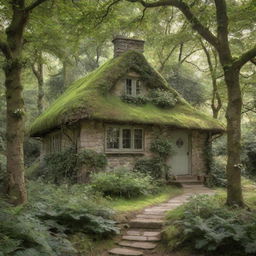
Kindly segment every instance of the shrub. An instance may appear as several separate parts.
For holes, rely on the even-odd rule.
[[[160,159],[156,157],[154,158],[144,158],[140,159],[135,163],[134,170],[138,171],[141,173],[149,175],[155,179],[169,178],[167,177],[171,176],[171,174],[170,167],[167,165]]]
[[[142,173],[151,175],[153,178],[169,180],[171,176],[171,169],[166,163],[167,159],[170,155],[174,154],[173,146],[171,142],[165,137],[157,137],[151,144],[151,149],[150,147],[151,152],[155,153],[157,156],[152,158],[146,159],[147,158],[141,159],[139,159],[135,164],[135,165],[134,169]]]
[[[176,242],[177,246],[182,246],[187,245],[192,247],[197,250],[220,253],[227,252],[227,255],[255,255],[256,251],[256,246],[255,242],[256,238],[256,218],[255,213],[242,209],[232,209],[225,206],[223,200],[217,196],[211,197],[206,195],[194,196],[189,203],[185,205],[182,211],[182,214],[176,214],[174,219],[171,212],[168,217],[169,221],[168,225],[172,226],[174,225],[179,231],[174,234],[175,239],[180,237],[179,241]],[[166,237],[168,238],[168,228]]]
[[[145,103],[149,102],[149,99],[147,97],[139,95],[139,96],[126,95],[122,95],[121,97],[122,101],[126,102],[127,103],[139,105],[147,104]]]
[[[248,132],[246,135],[242,145],[243,150],[242,161],[243,164],[245,168],[245,174],[248,176],[253,179],[256,179],[256,140],[254,139],[255,135],[255,132]]]
[[[45,181],[57,184],[70,183],[75,183],[77,180],[78,172],[82,166],[86,168],[88,172],[97,171],[101,170],[105,167],[107,163],[107,159],[105,155],[106,154],[98,153],[92,150],[85,150],[77,153],[75,148],[71,147],[62,151],[46,155],[42,164],[37,165],[36,163],[31,166],[27,171],[31,179],[36,179],[40,178]]]
[[[153,185],[152,178],[148,175],[144,175],[140,173],[131,171],[126,169],[121,168],[110,172],[102,172],[93,174],[91,178],[92,178],[91,183],[92,187],[97,191],[101,192],[105,196],[115,196],[127,198],[130,198],[151,193],[155,190],[155,186]]]
[[[226,187],[227,185],[227,180],[226,169],[225,164],[220,162],[215,159],[214,158],[211,164],[209,173],[206,181],[206,185],[209,187]]]
[[[43,166],[41,166],[41,172],[39,169],[38,176],[38,177],[42,177],[45,180],[54,183],[59,184],[63,183],[74,182],[76,181],[77,167],[77,159],[76,150],[72,147],[70,147],[63,151],[50,154],[49,154],[45,156]]]
[[[104,169],[107,164],[107,160],[106,155],[102,153],[98,153],[92,150],[85,150],[78,153],[78,162],[79,166],[84,166],[89,170],[94,171],[98,171]]]
[[[172,93],[169,91],[164,90],[160,89],[155,89],[157,90],[152,90],[151,94],[150,95],[150,99],[153,104],[160,107],[165,108],[170,108],[175,106],[177,102],[176,96]]]
[[[166,160],[166,158],[174,153],[173,146],[172,142],[165,137],[157,137],[151,144],[151,149],[150,147],[151,152],[155,153],[161,158],[164,160]]]

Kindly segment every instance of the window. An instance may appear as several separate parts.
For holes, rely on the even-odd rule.
[[[107,129],[107,148],[112,149],[117,149],[119,148],[119,144],[120,130],[119,128],[114,128],[112,127]]]
[[[121,151],[125,152],[134,151],[143,151],[143,129],[139,128],[115,127],[107,127],[106,132],[106,150],[109,151],[117,151],[117,152]]]
[[[126,79],[126,95],[132,95],[132,80],[130,79]]]
[[[134,129],[134,148],[137,149],[142,149],[143,145],[143,133],[142,129]]]
[[[128,95],[137,96],[135,95],[140,95],[142,90],[141,81],[137,79],[126,79],[125,86],[125,94]]]
[[[136,95],[140,95],[141,93],[141,85],[140,80],[136,80]]]
[[[123,129],[122,132],[122,147],[125,149],[130,149],[131,147],[131,138],[132,140],[131,133],[131,129]]]

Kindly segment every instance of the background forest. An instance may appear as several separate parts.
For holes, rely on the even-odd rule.
[[[117,219],[115,211],[121,212],[123,200],[146,197],[156,201],[166,199],[166,196],[180,194],[179,189],[166,187],[159,189],[159,182],[154,175],[126,174],[119,169],[110,178],[95,174],[90,185],[67,185],[67,180],[59,179],[63,175],[62,171],[66,168],[73,168],[71,156],[72,152],[46,160],[47,166],[39,167],[40,141],[29,137],[29,130],[32,122],[41,113],[73,82],[91,72],[113,56],[113,47],[111,42],[115,36],[120,35],[145,40],[145,56],[155,69],[192,105],[226,124],[226,116],[230,95],[227,88],[222,60],[216,48],[197,32],[191,20],[186,19],[175,3],[181,1],[171,1],[166,5],[156,7],[144,5],[143,1],[65,0],[28,1],[24,3],[28,6],[29,17],[23,30],[22,51],[18,59],[21,70],[21,83],[23,90],[17,93],[22,95],[17,115],[21,115],[25,122],[24,141],[24,154],[25,176],[29,201],[23,206],[12,207],[5,199],[0,201],[0,255],[86,255],[93,249],[92,255],[96,255],[98,248],[97,242],[119,232],[116,223]],[[242,100],[241,119],[241,163],[240,168],[242,175],[251,186],[256,179],[256,64],[255,53],[250,60],[244,63],[239,76]],[[0,0],[0,48],[4,54],[0,54],[0,145],[0,184],[4,199],[7,173],[6,101],[8,94],[5,83],[6,70],[14,64],[8,59],[2,41],[8,40],[8,29],[13,21],[13,14],[17,6],[24,5],[22,0]],[[255,47],[256,29],[256,5],[254,0],[231,0],[227,1],[229,43],[234,59],[238,59],[241,54]],[[209,186],[227,187],[226,169],[227,159],[227,135],[212,140],[213,145],[209,152],[211,159]],[[209,0],[199,1],[184,1],[192,9],[195,16],[213,33],[217,33],[214,1]],[[228,236],[229,242],[219,239],[220,248],[227,248],[232,241],[240,253],[244,253],[244,247],[249,256],[256,252],[256,245],[252,241],[256,234],[244,231],[244,237],[238,240],[243,241],[241,246],[234,237]],[[216,214],[223,203],[223,190],[213,205]],[[218,252],[219,247],[211,249],[209,243],[195,249]],[[118,187],[108,188],[118,176],[123,183]],[[256,226],[255,218],[241,213],[243,220],[247,218]],[[213,203],[202,199],[202,210]],[[255,207],[255,197],[251,196],[249,206]],[[223,218],[235,218],[229,213],[225,212]],[[167,240],[176,235],[172,231],[167,234]],[[44,174],[54,172],[55,177]],[[243,224],[237,214],[238,222]],[[191,211],[190,220],[195,212]],[[191,203],[200,204],[199,200]],[[190,228],[196,230],[195,224]],[[124,217],[119,213],[118,218]],[[152,194],[159,195],[153,198]],[[57,161],[59,165],[53,163]]]

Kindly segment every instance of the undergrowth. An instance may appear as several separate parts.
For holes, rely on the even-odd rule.
[[[28,187],[29,201],[26,205],[17,207],[10,206],[2,200],[0,204],[0,255],[21,256],[25,255],[42,256],[59,256],[63,255],[68,256],[76,255],[76,251],[74,247],[67,237],[79,233],[87,234],[94,239],[100,239],[108,237],[119,232],[119,231],[113,218],[114,214],[113,210],[105,206],[104,200],[87,186],[79,185],[68,186],[66,185],[58,186],[38,182],[30,182]]]
[[[225,198],[218,196],[211,197],[206,195],[194,196],[189,203],[174,210],[169,213],[167,218],[168,224],[164,232],[164,240],[171,251],[183,247],[189,247],[194,250],[205,253],[207,255],[235,255],[240,256],[251,255],[255,255],[256,251],[256,218],[255,211],[249,211],[244,209],[234,208],[229,208],[225,206]]]

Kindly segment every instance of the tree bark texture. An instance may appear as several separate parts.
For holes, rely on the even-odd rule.
[[[227,140],[228,158],[227,167],[226,167],[228,183],[227,188],[227,205],[235,205],[242,206],[244,205],[243,201],[241,185],[241,161],[240,163],[241,145],[240,141],[241,139],[241,118],[242,100],[239,81],[239,70],[235,70],[232,68],[225,72],[225,81],[227,86],[228,92],[228,103],[226,115],[227,123]]]
[[[43,111],[43,105],[44,91],[44,87],[43,70],[42,54],[41,52],[38,58],[37,62],[32,65],[32,70],[37,80],[38,88],[37,105],[38,110],[38,114],[41,114]]]
[[[19,1],[12,4],[13,12],[12,20],[9,26],[6,30],[7,41],[5,47],[6,51],[4,53],[6,61],[4,68],[5,78],[6,97],[7,109],[6,133],[7,143],[6,155],[7,157],[7,172],[8,180],[6,186],[6,190],[11,202],[17,205],[26,202],[27,198],[24,176],[23,144],[24,136],[24,105],[22,92],[23,88],[21,82],[22,59],[23,35],[24,29],[29,15],[24,10],[24,1]]]

